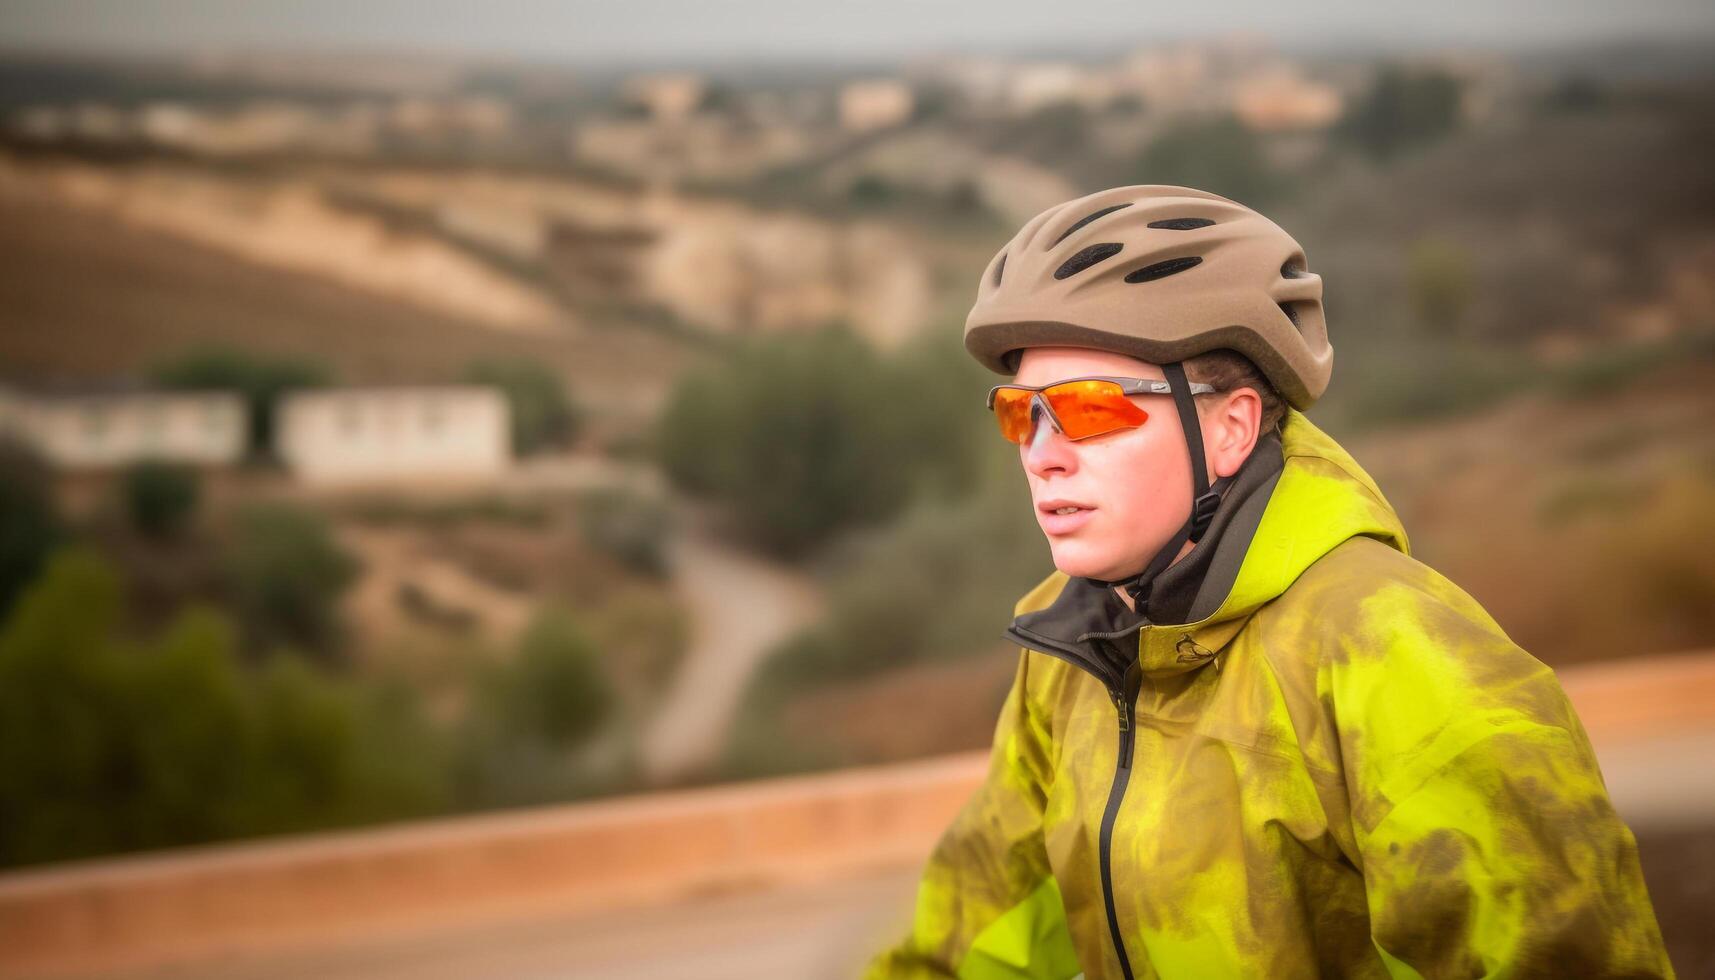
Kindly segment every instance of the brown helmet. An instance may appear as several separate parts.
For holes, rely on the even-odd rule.
[[[1307,271],[1303,248],[1277,224],[1248,207],[1212,193],[1173,185],[1135,185],[1108,189],[1049,208],[1029,221],[986,268],[963,333],[965,346],[983,365],[1000,374],[1015,374],[1020,349],[1033,346],[1071,346],[1115,351],[1154,363],[1178,362],[1213,349],[1230,348],[1247,356],[1294,408],[1307,409],[1323,394],[1331,374],[1332,352],[1325,328],[1321,277]]]

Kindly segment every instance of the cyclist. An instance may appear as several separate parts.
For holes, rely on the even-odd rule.
[[[1245,205],[1188,187],[1118,187],[1056,206],[1032,218],[984,269],[963,336],[968,352],[1010,381],[990,391],[989,406],[1018,453],[1057,569],[1018,602],[1006,635],[1021,649],[996,728],[988,776],[935,846],[919,885],[911,931],[870,963],[865,978],[1054,978],[1392,976],[1671,976],[1630,831],[1612,808],[1585,732],[1551,670],[1518,647],[1468,594],[1410,555],[1407,533],[1377,486],[1351,456],[1303,414],[1324,392],[1333,366],[1317,277],[1294,238]]]

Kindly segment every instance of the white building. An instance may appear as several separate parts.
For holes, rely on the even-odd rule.
[[[245,403],[239,394],[222,391],[194,392],[135,390],[41,392],[0,388],[0,433],[29,445],[55,466],[64,469],[118,467],[148,458],[199,465],[225,465],[237,463],[244,455],[247,438]]]
[[[481,386],[442,386],[305,389],[284,395],[275,410],[275,449],[281,461],[301,480],[320,483],[366,482],[413,478],[464,478],[494,475],[510,466],[510,416],[507,402],[497,389]]]

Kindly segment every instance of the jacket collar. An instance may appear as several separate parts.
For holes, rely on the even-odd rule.
[[[1223,497],[1208,531],[1191,552],[1156,577],[1147,617],[1129,611],[1111,588],[1056,571],[1021,601],[1004,635],[1011,642],[1074,662],[1118,690],[1128,667],[1135,660],[1146,676],[1159,677],[1195,670],[1212,661],[1259,607],[1285,590],[1303,569],[1350,536],[1369,534],[1409,554],[1405,531],[1375,484],[1346,451],[1295,409],[1290,409],[1280,431],[1262,436]]]

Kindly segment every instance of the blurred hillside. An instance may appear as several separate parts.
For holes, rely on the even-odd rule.
[[[349,393],[457,382],[502,390],[514,422],[507,468],[472,482],[413,475],[362,487],[312,487],[281,465],[258,427],[243,463],[197,469],[65,467],[9,446],[0,591],[0,667],[20,700],[97,722],[58,769],[0,757],[0,795],[40,818],[0,842],[0,862],[19,863],[984,747],[1013,665],[998,637],[1015,599],[1050,570],[1014,455],[979,408],[990,377],[958,345],[975,277],[1021,221],[1065,198],[1124,183],[1191,183],[1258,206],[1295,234],[1324,281],[1338,372],[1311,417],[1350,447],[1402,513],[1416,553],[1476,596],[1523,647],[1553,665],[1715,645],[1715,285],[1715,84],[1696,45],[1503,54],[1309,55],[1230,37],[1150,46],[1102,58],[970,57],[868,68],[600,73],[429,58],[0,59],[0,382],[47,402],[87,388],[234,387],[258,426],[288,389]],[[168,760],[194,758],[224,795],[209,814],[188,802]],[[724,692],[686,722],[673,692],[709,675]],[[651,769],[646,748],[667,737],[699,740],[679,768]],[[151,704],[199,704],[184,730],[151,735]],[[733,673],[709,667],[748,642]],[[101,614],[69,628],[92,595]],[[402,744],[415,765],[388,775]]]

